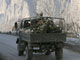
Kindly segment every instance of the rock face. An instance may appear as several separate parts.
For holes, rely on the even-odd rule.
[[[78,24],[80,24],[80,16],[79,18],[80,14],[80,0],[0,0],[0,31],[11,31],[13,27],[14,23],[14,22],[18,20],[26,17],[35,16],[36,11],[40,13],[43,12],[45,16],[56,16],[65,18],[66,23],[69,23],[73,21],[77,23]]]
[[[7,32],[7,31],[11,31],[13,27],[15,21],[16,21],[23,18],[27,17],[34,16],[35,10],[35,4],[34,0],[0,0],[0,31]]]

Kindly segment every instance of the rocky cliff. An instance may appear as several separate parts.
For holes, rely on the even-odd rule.
[[[0,0],[0,31],[11,31],[14,24],[14,22],[18,20],[26,17],[35,16],[36,11],[39,13],[43,12],[45,16],[56,16],[65,18],[66,23],[69,23],[73,21],[77,23],[78,24],[80,24],[80,0]]]

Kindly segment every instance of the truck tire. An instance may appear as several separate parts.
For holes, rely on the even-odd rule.
[[[18,51],[18,56],[23,56],[24,55],[24,51]]]
[[[63,48],[56,48],[55,53],[56,60],[62,60],[63,54]]]
[[[26,48],[26,60],[32,60],[33,54],[33,52],[31,48],[30,50],[27,46]]]

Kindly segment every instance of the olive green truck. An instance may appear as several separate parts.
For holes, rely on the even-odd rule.
[[[39,18],[34,18],[24,19],[21,21],[20,22],[19,26],[20,26],[18,30],[19,31],[17,41],[16,40],[18,51],[18,55],[21,56],[25,53],[23,52],[26,52],[26,60],[32,60],[33,58],[33,54],[34,56],[33,52],[36,53],[42,53],[46,55],[50,55],[52,53],[50,52],[55,52],[55,56],[56,58],[54,59],[58,60],[62,60],[63,55],[63,51],[64,43],[66,40],[66,35],[64,27],[64,22],[63,24],[64,20],[63,18],[49,17],[41,17]],[[43,33],[45,32],[41,33],[36,33],[38,32],[34,33],[35,28],[34,25],[36,26],[36,25],[39,20],[43,20],[41,21],[48,20],[54,22],[54,23],[56,27],[55,31],[50,32],[49,34],[49,32]]]

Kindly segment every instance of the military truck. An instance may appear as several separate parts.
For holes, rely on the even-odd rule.
[[[66,40],[66,35],[64,25],[63,21],[64,23],[64,19],[63,18],[51,17],[34,17],[36,18],[32,18],[26,19],[21,21],[20,24],[21,28],[20,26],[18,36],[16,43],[17,43],[18,51],[18,55],[21,56],[25,53],[23,52],[26,52],[26,60],[32,60],[34,54],[33,53],[33,52],[38,53],[42,53],[46,55],[50,55],[52,51],[53,53],[55,50],[55,54],[56,60],[62,60],[63,55],[63,51],[64,43]]]

